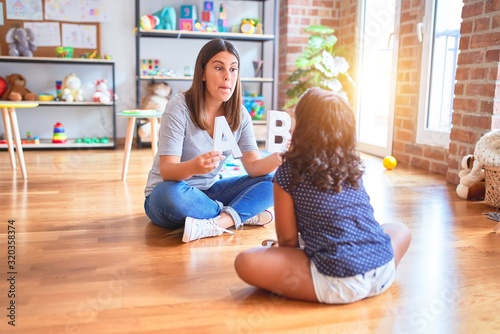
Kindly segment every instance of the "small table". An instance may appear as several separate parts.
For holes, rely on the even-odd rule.
[[[118,116],[129,118],[127,127],[125,144],[124,151],[124,155],[122,173],[122,180],[125,180],[127,175],[129,161],[133,138],[134,136],[134,130],[137,118],[146,118],[150,120],[151,126],[151,145],[153,156],[154,157],[157,151],[158,139],[158,124],[156,120],[161,117],[163,112],[159,112],[155,110],[143,110],[137,109],[135,110],[125,110],[118,114]]]
[[[16,111],[16,108],[32,108],[37,107],[40,103],[33,101],[21,101],[17,102],[13,101],[0,101],[0,107],[2,111],[2,117],[5,129],[8,149],[11,162],[12,169],[16,169],[16,162],[14,154],[14,148],[12,140],[12,133],[14,136],[16,150],[21,167],[21,171],[24,179],[27,179],[27,174],[23,152]]]

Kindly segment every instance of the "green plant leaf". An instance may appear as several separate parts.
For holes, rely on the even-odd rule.
[[[309,47],[314,49],[318,49],[322,47],[325,41],[325,39],[321,36],[314,35],[309,37],[308,44]]]
[[[322,82],[322,86],[333,91],[334,92],[338,92],[342,91],[342,87],[343,87],[340,81],[336,78],[328,78]]]
[[[307,27],[303,30],[306,32],[313,34],[317,33],[318,34],[322,34],[329,35],[334,34],[335,30],[326,26],[322,25],[312,25]]]
[[[348,73],[349,64],[345,58],[337,55],[338,51],[343,49],[337,45],[338,40],[334,33],[334,29],[321,25],[311,25],[304,30],[310,35],[302,53],[297,59],[295,63],[296,69],[285,79],[285,83],[291,86],[285,92],[288,98],[283,108],[287,109],[295,105],[303,93],[308,89],[312,87],[319,87],[344,94],[342,82],[348,82],[354,86],[354,82]],[[346,78],[347,80],[340,81],[338,77]]]

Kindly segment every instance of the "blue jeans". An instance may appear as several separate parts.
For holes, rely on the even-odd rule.
[[[273,206],[272,173],[264,176],[253,178],[247,175],[222,178],[206,190],[201,190],[188,184],[184,181],[165,181],[155,186],[151,194],[146,197],[144,205],[145,212],[152,222],[160,226],[170,228],[177,228],[184,225],[186,217],[201,219],[214,218],[224,212],[231,216],[237,229],[244,221]]]

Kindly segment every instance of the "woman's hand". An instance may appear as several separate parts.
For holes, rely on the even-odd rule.
[[[212,171],[218,167],[221,161],[225,159],[221,152],[217,151],[212,151],[200,155],[195,158],[191,160],[194,166],[195,174],[204,174],[208,173]]]
[[[188,179],[197,174],[205,174],[210,172],[217,168],[220,162],[226,158],[218,151],[212,151],[200,155],[188,161],[180,162],[180,156],[160,156],[160,173],[163,180],[180,181]]]

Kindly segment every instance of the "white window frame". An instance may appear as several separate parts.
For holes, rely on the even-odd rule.
[[[437,0],[425,0],[425,14],[422,22],[417,24],[417,35],[422,43],[422,58],[418,110],[418,115],[416,139],[416,143],[437,147],[448,148],[450,140],[450,132],[445,132],[426,129],[427,112],[429,101],[429,88],[431,72],[432,49],[434,36],[434,23],[436,12],[435,6]]]

